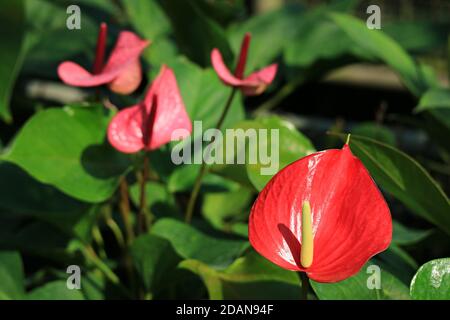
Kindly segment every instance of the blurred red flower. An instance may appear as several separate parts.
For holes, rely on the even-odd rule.
[[[117,113],[113,118],[108,127],[108,139],[112,146],[118,150],[125,153],[133,153],[143,150],[152,150],[156,149],[172,140],[172,133],[177,129],[185,129],[181,131],[189,134],[192,130],[192,125],[189,117],[186,111],[173,71],[165,65],[163,65],[159,74],[154,81],[148,91],[143,101],[137,105],[125,108]],[[179,140],[187,136],[178,136]]]
[[[249,221],[249,240],[256,251],[272,262],[285,269],[296,271],[304,271],[312,279],[319,282],[335,282],[343,280],[357,273],[372,256],[388,248],[392,237],[392,221],[389,209],[381,193],[360,160],[353,155],[347,143],[341,150],[333,149],[315,153],[294,162],[276,174],[261,192],[252,208]]]
[[[213,67],[219,77],[226,85],[239,88],[247,96],[258,95],[264,92],[267,87],[271,84],[275,77],[277,70],[277,64],[273,64],[253,73],[246,77],[244,75],[247,57],[251,36],[248,32],[244,37],[241,47],[238,64],[235,71],[234,76],[230,71],[225,64],[220,51],[216,48],[211,51],[211,59]]]
[[[96,55],[92,73],[75,63],[70,61],[66,61],[60,64],[58,68],[58,74],[62,81],[70,85],[84,87],[93,87],[107,84],[112,91],[121,94],[128,94],[137,89],[142,79],[142,72],[139,57],[142,52],[150,43],[150,41],[140,39],[137,35],[132,32],[126,31],[120,32],[118,39],[105,66],[104,64],[104,55],[106,47],[107,24],[101,23],[97,44]]]

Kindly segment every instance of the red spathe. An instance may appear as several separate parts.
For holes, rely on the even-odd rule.
[[[333,149],[315,153],[294,162],[276,174],[261,192],[252,208],[249,221],[249,240],[256,251],[269,260],[283,268],[295,271],[305,271],[311,279],[320,282],[335,282],[343,280],[357,273],[372,256],[388,248],[392,237],[392,220],[389,209],[381,193],[360,160],[352,154],[347,143],[341,150]],[[313,261],[311,266],[306,269],[300,264],[301,248],[301,215],[303,201],[310,201],[314,242]]]
[[[134,91],[139,85],[142,79],[142,72],[139,57],[143,51],[150,43],[149,41],[140,39],[134,32],[124,31],[119,34],[117,42],[105,66],[102,66],[102,62],[105,43],[104,39],[106,36],[105,32],[101,33],[102,37],[99,37],[96,60],[93,73],[91,73],[76,63],[69,61],[65,61],[58,66],[58,75],[66,84],[83,87],[92,87],[107,84],[112,91],[121,94],[128,94]]]
[[[223,83],[229,86],[240,88],[243,94],[250,96],[258,95],[264,92],[268,86],[273,82],[277,71],[277,64],[273,64],[255,72],[246,77],[244,75],[247,58],[251,37],[248,32],[244,37],[241,47],[238,63],[234,75],[230,71],[224,62],[220,51],[216,48],[211,51],[211,58],[212,66]]]
[[[172,140],[172,135],[176,129],[182,129],[175,139],[181,139],[189,135],[192,130],[192,126],[191,121],[186,111],[173,71],[165,65],[163,65],[159,74],[152,84],[146,95],[144,100],[140,104],[125,108],[117,113],[113,118],[108,127],[108,139],[112,146],[118,150],[125,153],[133,153],[143,150],[152,150],[156,149]]]

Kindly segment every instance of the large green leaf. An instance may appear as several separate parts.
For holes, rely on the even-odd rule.
[[[315,148],[309,139],[296,129],[291,123],[276,117],[269,117],[256,119],[249,127],[252,128],[272,130],[278,130],[279,134],[279,140],[275,150],[271,147],[272,140],[267,138],[267,142],[265,145],[259,141],[258,148],[266,149],[269,153],[278,152],[278,172],[289,164],[305,156],[315,152]],[[255,165],[250,163],[246,164],[247,173],[251,181],[257,190],[261,190],[273,176],[276,172],[272,174],[263,173],[262,171],[267,165],[260,162]]]
[[[419,95],[429,87],[428,80],[424,72],[404,50],[401,46],[386,34],[379,30],[369,30],[364,22],[356,18],[349,15],[337,13],[330,14],[333,21],[352,39],[354,43],[369,54],[384,62],[397,72],[398,72],[406,86],[416,95]]]
[[[22,261],[19,253],[10,251],[0,251],[0,300],[9,299],[22,299],[25,293],[24,288],[24,275]]]
[[[302,69],[310,67],[320,62],[328,61],[327,69],[338,66],[342,63],[340,59],[345,56],[353,57],[365,60],[371,60],[372,57],[370,53],[358,46],[355,46],[351,38],[333,21],[327,18],[327,14],[331,10],[325,9],[308,12],[299,23],[299,32],[291,42],[287,44],[284,53],[284,59],[287,65]]]
[[[43,222],[27,221],[23,219],[14,219],[10,217],[5,217],[0,213],[0,249],[5,250],[16,250],[28,255],[39,257],[44,257],[56,261],[67,260],[71,254],[69,250],[71,239],[59,229]]]
[[[192,154],[190,158],[193,162],[195,152],[200,152],[203,150],[196,150],[192,145],[194,142],[201,143],[204,131],[210,128],[215,128],[220,116],[222,108],[225,108],[225,103],[231,91],[229,87],[224,86],[212,69],[202,69],[185,59],[181,58],[171,64],[176,76],[185,105],[191,120],[194,124],[191,137],[181,142],[172,143],[167,147],[157,151],[151,156],[152,166],[156,168],[158,174],[166,175],[168,188],[171,192],[184,191],[189,190],[192,186],[200,166],[199,164],[175,165],[171,159],[171,153],[175,145],[183,144],[191,145],[191,150]],[[244,111],[241,98],[238,94],[234,99],[223,125],[223,129],[231,127],[235,123],[244,119]]]
[[[448,32],[450,24],[447,22],[432,19],[422,20],[413,20],[395,21],[384,23],[382,28],[384,32],[397,41],[403,48],[409,52],[420,53],[426,53],[443,47],[447,40]]]
[[[0,216],[34,218],[47,222],[57,227],[69,235],[74,235],[88,242],[91,235],[91,227],[95,219],[97,210],[92,210],[88,204],[77,201],[67,196],[51,186],[40,183],[31,177],[17,166],[6,162],[0,162],[0,181],[8,181],[8,183],[0,184],[0,211],[3,211]]]
[[[168,34],[171,30],[170,22],[161,8],[157,0],[123,1],[121,1],[125,9],[130,22],[135,28],[139,32],[148,39],[152,41],[159,36]]]
[[[228,230],[235,222],[246,220],[248,217],[249,207],[254,195],[250,189],[241,186],[236,183],[233,188],[223,191],[209,192],[204,194],[202,205],[202,213],[206,220],[207,220],[215,227],[224,230]]]
[[[320,52],[326,55],[333,55],[333,51],[329,48],[335,44],[341,46],[342,41],[329,41],[324,36],[323,32],[317,32],[316,27],[322,28],[324,24],[330,24],[325,22],[324,12],[335,11],[348,11],[356,5],[357,1],[352,0],[336,1],[332,4],[322,5],[310,10],[305,10],[301,6],[294,4],[285,6],[278,10],[265,12],[251,17],[246,21],[232,25],[228,31],[230,42],[234,52],[239,52],[242,39],[246,32],[252,33],[252,40],[247,63],[247,70],[251,72],[272,62],[282,54],[285,48],[289,52],[287,64],[290,65],[294,62],[305,61],[306,56],[312,56]]]
[[[450,89],[440,88],[434,88],[436,89],[431,89],[426,92],[421,98],[418,105],[415,110],[418,112],[427,110],[432,109],[441,109],[443,108],[450,109]]]
[[[376,124],[372,122],[362,122],[357,125],[351,129],[352,133],[358,135],[363,136],[394,146],[396,145],[396,138],[394,133],[388,128],[379,124]]]
[[[152,41],[152,44],[144,51],[143,55],[150,63],[155,64],[167,63],[176,57],[177,50],[174,44],[169,38],[169,36],[172,31],[170,23],[167,17],[156,0],[125,1],[121,0],[123,5],[129,18],[130,22],[139,33],[145,38]]]
[[[11,95],[15,81],[22,63],[23,42],[25,33],[25,17],[24,0],[7,0],[2,2],[2,9],[0,12],[0,38],[2,42],[2,47],[0,51],[0,61],[3,61],[0,65],[0,93],[0,117],[7,121],[11,121],[11,116],[9,106]]]
[[[296,273],[282,269],[263,258],[251,250],[247,255],[238,259],[226,269],[222,271],[218,271],[197,260],[185,260],[180,265],[181,268],[187,269],[201,277],[208,291],[210,299],[297,299],[300,295],[300,288],[299,279]]]
[[[448,198],[442,189],[423,167],[411,157],[396,148],[368,138],[352,135],[350,142],[350,147],[352,151],[364,164],[374,178],[378,185],[401,201],[406,206],[412,211],[434,224],[450,235],[450,204]]]
[[[422,123],[423,127],[427,130],[427,132],[433,140],[435,142],[441,146],[444,147],[447,152],[450,152],[450,140],[448,137],[450,130],[450,110],[447,108],[428,108],[427,112],[423,112],[424,120]]]
[[[419,266],[412,256],[409,253],[394,242],[392,242],[387,250],[377,255],[377,259],[379,263],[380,267],[386,270],[400,280],[405,284],[408,285],[415,273]]]
[[[422,300],[450,300],[450,258],[443,258],[430,261],[421,266],[412,280],[410,288],[410,292],[413,299]]]
[[[23,126],[3,158],[20,166],[40,182],[50,184],[72,197],[89,202],[100,202],[110,197],[116,189],[120,177],[127,169],[129,164],[127,158],[115,151],[104,141],[106,130],[110,117],[102,107],[78,107],[68,106],[60,109],[52,108],[37,113]]]
[[[224,56],[225,60],[230,61],[233,56],[224,31],[221,26],[207,16],[193,0],[174,0],[168,1],[160,0],[159,3],[164,10],[171,21],[175,37],[182,52],[193,61],[203,66],[210,66],[210,53],[213,48],[218,48]]]
[[[373,263],[369,262],[363,267],[359,273],[345,280],[335,283],[321,283],[310,280],[312,287],[320,300],[404,300],[409,299],[408,287],[388,272],[383,269],[379,269],[380,288],[373,287],[376,283],[375,278],[378,274],[375,268],[380,267],[376,264],[373,270],[369,268]]]
[[[97,39],[98,28],[100,23],[95,21],[92,16],[88,14],[89,10],[89,6],[85,5],[80,5],[81,11],[81,29],[69,30],[65,24],[68,17],[66,10],[71,3],[69,2],[65,5],[59,1],[33,0],[26,0],[26,20],[27,31],[23,71],[35,75],[57,78],[57,67],[63,60],[74,59],[88,69],[92,67],[95,51],[95,46]],[[110,27],[109,38],[113,38]],[[100,12],[95,10],[97,14]]]
[[[156,235],[168,240],[172,245],[176,252],[182,257],[186,259],[196,259],[214,268],[223,269],[233,262],[249,246],[248,241],[221,238],[217,238],[203,233],[192,226],[173,219],[165,218],[157,221],[151,230],[152,234]]]
[[[221,111],[225,106],[225,103],[231,92],[231,89],[222,83],[213,69],[209,68],[203,69],[183,58],[177,59],[177,61],[170,65],[173,69],[180,87],[182,97],[189,115],[192,121],[201,120],[203,130],[214,127],[219,119]],[[244,111],[241,97],[236,95],[224,121],[223,128],[229,127],[244,118]],[[195,137],[201,136],[202,132],[194,132]]]
[[[259,68],[266,66],[279,56],[286,44],[293,40],[298,31],[298,25],[302,18],[304,10],[298,6],[287,6],[278,10],[256,15],[241,23],[233,25],[228,31],[230,42],[234,52],[239,53],[242,40],[245,33],[250,32],[252,35],[251,45],[249,50],[246,68],[248,72],[252,72]]]
[[[154,182],[148,182],[146,185],[146,204],[150,210],[151,213],[157,217],[168,216],[173,216],[180,212],[176,202],[174,195],[167,190],[167,186],[160,183]],[[140,198],[140,187],[139,183],[135,183],[130,187],[130,191],[131,199],[136,206],[139,206]]]
[[[432,230],[421,230],[407,227],[399,223],[398,221],[394,220],[393,223],[393,233],[392,242],[398,245],[408,245],[416,243],[421,241],[431,234]]]
[[[170,282],[170,276],[172,272],[176,267],[180,259],[173,250],[169,241],[150,234],[146,234],[139,237],[132,243],[131,252],[134,264],[138,272],[147,291],[149,291],[153,295],[159,290],[166,286],[168,281]]]
[[[68,289],[65,281],[54,281],[46,284],[31,291],[27,296],[27,300],[85,300],[81,290],[73,289]]]
[[[224,160],[230,155],[232,150],[235,157],[235,162],[230,166],[239,166],[236,156],[245,154],[245,167],[250,181],[257,190],[261,190],[272,177],[279,171],[289,164],[315,151],[314,147],[308,138],[302,134],[290,123],[276,116],[264,117],[253,120],[248,120],[237,123],[233,128],[236,135],[230,139],[225,135],[223,143],[224,153]],[[222,164],[216,165],[214,170],[221,170],[229,164]],[[250,137],[256,137],[256,139],[250,139]],[[244,138],[245,135],[245,140],[239,138]],[[246,143],[239,143],[241,141]]]

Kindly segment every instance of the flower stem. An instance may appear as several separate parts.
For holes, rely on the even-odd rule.
[[[125,246],[125,240],[123,236],[122,232],[120,228],[117,224],[115,220],[110,217],[107,217],[105,221],[106,224],[109,228],[113,234],[120,248],[123,249]]]
[[[120,211],[125,228],[126,236],[126,240],[127,244],[131,243],[135,237],[134,233],[133,226],[130,219],[130,210],[129,197],[128,184],[125,177],[122,177],[122,178],[120,182],[120,201],[119,208],[120,206]]]
[[[202,182],[203,178],[207,172],[207,168],[206,164],[203,160],[199,172],[194,183],[193,190],[189,199],[185,216],[185,222],[189,224],[191,222],[196,202],[198,197]],[[236,93],[237,89],[233,88],[228,98],[224,108],[216,125],[216,129],[220,130],[222,126],[227,114],[231,107],[233,99]]]
[[[307,296],[309,288],[309,279],[306,273],[304,272],[299,272],[299,274],[301,282],[301,300],[308,300]]]
[[[147,222],[145,210],[146,210],[146,183],[148,179],[149,173],[149,157],[147,153],[145,153],[144,156],[143,166],[142,173],[140,181],[140,200],[139,204],[138,225],[138,229],[139,233],[143,233],[147,231],[148,227]]]
[[[96,266],[113,284],[118,285],[120,284],[120,280],[118,276],[99,258],[94,250],[91,245],[86,245],[84,249],[84,254],[86,258],[87,259],[92,262],[92,264]]]
[[[345,144],[348,145],[349,145],[350,141],[351,134],[347,134],[346,140]]]

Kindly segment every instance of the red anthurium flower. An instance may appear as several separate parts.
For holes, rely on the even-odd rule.
[[[244,77],[244,73],[251,36],[248,32],[244,37],[241,47],[238,64],[235,71],[234,76],[230,71],[225,64],[220,51],[216,48],[211,51],[211,59],[213,67],[221,80],[227,85],[234,87],[240,88],[245,95],[258,95],[264,92],[268,85],[270,85],[274,79],[277,71],[277,64],[273,64],[253,73],[246,77]]]
[[[112,91],[121,94],[128,94],[134,91],[139,85],[142,79],[142,72],[139,57],[142,52],[150,43],[149,41],[140,39],[136,34],[128,31],[124,31],[120,33],[114,48],[106,64],[103,66],[104,55],[106,46],[107,24],[101,23],[97,44],[96,56],[92,74],[76,63],[70,61],[66,61],[60,64],[58,68],[58,75],[66,84],[83,87],[93,87],[107,84]]]
[[[359,159],[353,156],[347,143],[341,150],[333,149],[315,153],[294,162],[276,174],[261,192],[252,208],[249,223],[249,240],[256,251],[269,260],[283,268],[295,271],[304,271],[311,279],[321,282],[335,282],[343,280],[357,273],[372,256],[386,249],[390,245],[392,234],[392,221],[389,209],[382,195]]]
[[[113,118],[108,127],[108,138],[111,145],[121,152],[128,153],[133,153],[143,150],[153,150],[171,141],[173,131],[177,129],[185,129],[184,132],[192,132],[192,125],[184,105],[173,71],[164,64],[159,74],[152,84],[143,101],[139,104],[124,109],[118,112]],[[179,138],[185,138],[185,136],[179,136]]]

